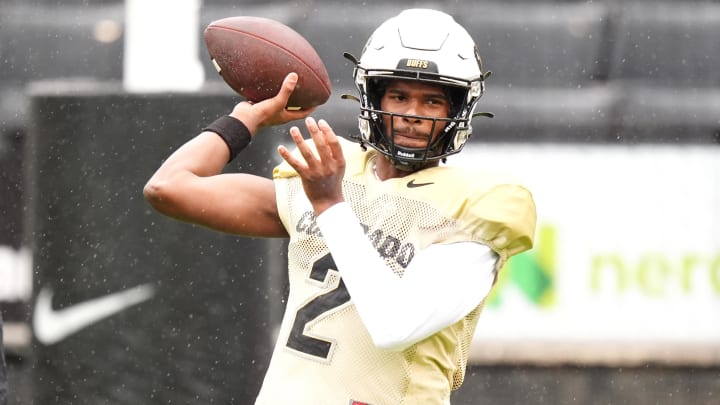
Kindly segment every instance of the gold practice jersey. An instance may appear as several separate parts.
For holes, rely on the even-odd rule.
[[[370,404],[375,405],[424,404],[448,404],[451,390],[460,387],[464,378],[468,351],[482,304],[458,322],[400,352],[380,349],[374,345],[355,307],[316,224],[311,205],[304,193],[300,179],[290,166],[284,163],[274,169],[279,214],[290,236],[288,256],[290,292],[285,313],[269,368],[256,404],[263,405],[293,404],[324,405]],[[531,248],[535,226],[535,207],[530,193],[521,186],[498,181],[484,174],[470,170],[443,166],[423,170],[402,178],[379,181],[374,172],[375,150],[362,151],[358,144],[342,140],[347,165],[343,186],[343,193],[372,243],[391,270],[401,277],[416,252],[432,244],[462,241],[474,241],[488,245],[499,255],[499,268],[511,256]],[[437,268],[438,277],[442,277],[442,268]]]

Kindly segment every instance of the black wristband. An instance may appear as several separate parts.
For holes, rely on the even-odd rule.
[[[240,151],[247,147],[251,140],[251,133],[243,122],[233,117],[227,115],[219,118],[207,126],[203,131],[210,131],[216,133],[224,140],[228,147],[230,152],[230,157],[228,162],[232,161]]]

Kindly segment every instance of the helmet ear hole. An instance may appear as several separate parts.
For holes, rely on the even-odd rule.
[[[445,91],[446,97],[449,103],[449,117],[456,117],[460,111],[464,103],[467,91],[464,89],[449,86],[445,86]]]
[[[387,80],[380,78],[369,78],[367,82],[367,89],[369,101],[374,109],[380,109],[380,103],[385,93],[387,86]]]

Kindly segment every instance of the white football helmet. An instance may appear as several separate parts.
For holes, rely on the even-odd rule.
[[[424,166],[427,162],[443,159],[462,150],[472,131],[470,122],[477,102],[484,92],[484,78],[481,57],[473,40],[465,29],[449,15],[439,11],[424,9],[409,9],[384,22],[376,29],[367,42],[359,60],[354,60],[351,55],[345,55],[355,61],[354,81],[360,95],[361,111],[359,117],[360,136],[357,140],[363,145],[369,145],[390,159],[396,167],[406,170],[415,170]],[[444,125],[444,132],[425,148],[408,148],[395,145],[392,134],[386,134],[382,120],[403,114],[393,114],[380,110],[380,101],[383,95],[386,80],[398,78],[416,80],[444,86],[451,108],[450,118],[444,119],[435,119],[428,117],[411,117],[433,120],[435,126]]]

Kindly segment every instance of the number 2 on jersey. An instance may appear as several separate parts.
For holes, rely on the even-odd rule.
[[[316,321],[324,316],[333,309],[351,300],[342,278],[336,287],[323,294],[317,296],[298,309],[287,343],[288,347],[303,353],[325,360],[329,357],[333,343],[331,341],[309,336],[304,333],[306,325]],[[309,275],[309,279],[325,283],[329,282],[328,277],[331,270],[337,271],[332,255],[328,253],[314,263]]]

